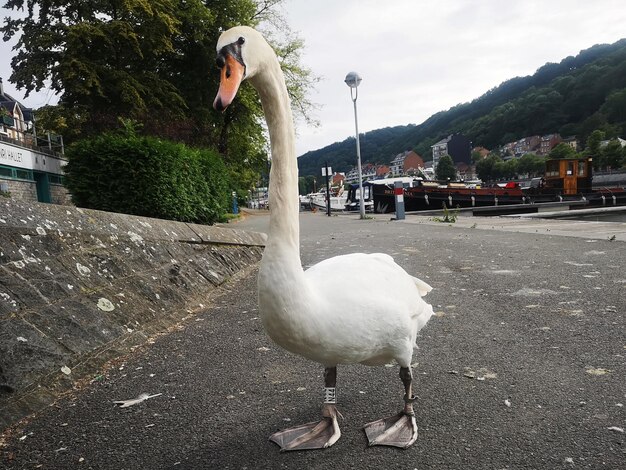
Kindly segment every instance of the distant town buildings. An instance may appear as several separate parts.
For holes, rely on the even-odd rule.
[[[516,141],[507,143],[502,146],[502,154],[505,159],[518,158],[527,153],[533,153],[542,156],[547,156],[554,147],[560,143],[565,143],[570,146],[576,151],[579,151],[579,142],[575,136],[563,138],[557,133],[553,133],[542,136],[536,135],[525,137]]]
[[[475,164],[472,160],[472,154],[478,153],[481,158],[485,158],[490,154],[490,150],[480,146],[471,148],[471,141],[461,134],[452,134],[431,146],[433,157],[432,161],[426,162],[414,151],[406,151],[394,156],[389,166],[366,164],[363,168],[363,180],[388,177],[422,175],[433,178],[435,170],[442,156],[448,155],[452,158],[457,170],[458,178],[466,181],[476,178]],[[534,154],[540,156],[548,156],[554,147],[560,143],[564,143],[570,146],[577,152],[581,150],[579,141],[576,136],[562,137],[558,132],[545,135],[537,135],[527,136],[515,141],[509,142],[497,149],[503,159],[508,160],[521,157],[526,154]],[[355,167],[346,176],[346,183],[358,183],[358,173]],[[622,147],[626,147],[626,140],[617,138]],[[611,141],[605,140],[600,143],[601,147],[605,146]]]
[[[380,179],[397,176],[412,175],[417,175],[424,170],[425,165],[423,159],[416,152],[409,150],[396,155],[392,160],[389,166],[385,165],[376,165],[369,163],[362,165],[362,173],[363,181],[367,181],[376,179]],[[356,167],[346,173],[345,183],[352,184],[358,183],[358,171]]]

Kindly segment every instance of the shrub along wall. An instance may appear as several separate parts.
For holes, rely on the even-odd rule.
[[[72,195],[73,202],[80,207],[195,223],[210,224],[222,220],[229,207],[230,188],[226,168],[219,155],[215,151],[194,149],[181,144],[146,136],[138,136],[129,131],[125,134],[106,134],[76,143],[67,150],[68,162],[66,168],[66,185]]]

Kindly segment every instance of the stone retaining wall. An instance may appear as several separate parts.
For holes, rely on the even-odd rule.
[[[0,429],[52,401],[59,392],[71,387],[76,380],[86,377],[105,362],[144,342],[149,335],[164,329],[204,306],[210,292],[237,272],[260,260],[265,235],[217,227],[204,226],[47,204],[0,200]]]
[[[26,202],[37,202],[37,198],[36,183],[33,181],[6,179],[0,178],[0,181],[7,184],[11,199]]]
[[[67,205],[73,205],[70,194],[67,189],[61,184],[57,184],[51,183],[50,186],[50,195],[52,204]]]

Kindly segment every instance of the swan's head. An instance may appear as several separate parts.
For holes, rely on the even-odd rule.
[[[250,27],[240,26],[229,29],[220,35],[217,45],[217,56],[216,63],[221,72],[219,90],[213,104],[214,108],[219,111],[225,110],[232,102],[242,81],[252,77],[259,71],[265,58],[274,56],[273,51],[260,33]]]

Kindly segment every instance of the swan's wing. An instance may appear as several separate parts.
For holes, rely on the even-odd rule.
[[[426,296],[432,289],[430,285],[416,277],[412,277],[417,287],[419,292],[422,297]]]
[[[377,253],[369,254],[355,253],[327,259],[309,268],[305,273],[305,277],[316,286],[324,286],[332,291],[341,290],[345,296],[347,290],[355,289],[359,290],[364,289],[374,296],[377,291],[380,295],[403,292],[410,297],[410,292],[416,288],[421,298],[431,291],[432,287],[422,280],[410,275],[387,254]]]

